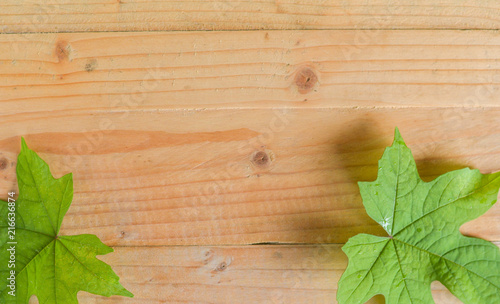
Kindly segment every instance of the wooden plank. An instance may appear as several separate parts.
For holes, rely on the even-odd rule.
[[[179,110],[137,109],[105,111],[95,110],[91,103],[84,103],[84,108],[76,110],[11,114],[3,116],[0,122],[0,158],[5,165],[0,174],[0,194],[16,188],[14,165],[20,144],[20,136],[51,165],[57,177],[72,171],[75,181],[75,198],[61,229],[66,234],[94,233],[109,245],[129,245],[245,244],[263,242],[317,243],[343,243],[350,237],[361,232],[383,235],[384,231],[367,216],[360,199],[356,182],[375,180],[377,171],[377,162],[386,146],[392,142],[394,126],[398,126],[417,160],[421,174],[426,181],[449,171],[467,166],[477,168],[486,173],[500,170],[500,108],[457,108],[293,109],[231,109]],[[500,242],[500,203],[481,218],[462,227],[464,233]]]
[[[328,1],[301,0],[217,1],[185,0],[181,1],[163,0],[152,1],[138,0],[123,0],[77,1],[59,0],[45,1],[39,0],[27,1],[4,0],[0,6],[0,29],[2,33],[23,32],[63,32],[86,31],[154,31],[177,30],[247,30],[276,29],[363,29],[367,28],[404,29],[434,29],[438,28],[471,29],[498,29],[500,23],[499,14],[500,4],[493,0],[475,0],[438,2],[429,0],[424,0],[417,3],[410,1],[398,2],[383,0],[366,2],[361,0],[347,1],[340,0]]]
[[[78,296],[81,303],[182,303],[249,303],[281,304],[298,303],[307,303],[328,304],[335,303],[337,284],[347,264],[347,258],[342,252],[339,245],[323,244],[314,246],[281,245],[277,246],[245,246],[223,247],[190,246],[184,247],[116,247],[116,252],[102,257],[105,262],[109,263],[121,278],[122,284],[136,295],[133,299],[118,297],[104,298],[80,292]],[[461,304],[442,284],[435,282],[432,286],[433,296],[437,304]],[[366,303],[375,304],[384,304],[383,296],[378,296]]]
[[[1,114],[28,113],[87,109],[90,101],[99,110],[134,107],[140,109],[200,108],[347,107],[372,107],[445,106],[474,107],[499,105],[497,98],[500,87],[500,35],[493,31],[371,31],[358,42],[358,31],[270,31],[272,32],[106,33],[22,35],[0,35],[0,92]]]

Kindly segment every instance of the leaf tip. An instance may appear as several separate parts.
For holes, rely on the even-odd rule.
[[[125,289],[124,295],[122,295],[130,298],[133,298],[134,296],[134,294],[133,294],[129,291]]]
[[[25,137],[21,137],[21,146],[22,150],[29,149],[24,138]]]
[[[394,135],[394,139],[393,144],[396,143],[402,144],[405,145],[405,143],[402,137],[398,127],[396,127],[395,130]]]

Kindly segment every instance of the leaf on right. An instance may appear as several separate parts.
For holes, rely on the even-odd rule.
[[[500,183],[500,172],[482,175],[478,170],[464,169],[453,171],[440,176],[432,182],[423,182],[419,176],[413,156],[396,128],[394,142],[385,151],[379,163],[378,178],[373,182],[358,182],[366,212],[387,231],[389,237],[381,237],[365,234],[360,234],[350,239],[342,248],[350,260],[348,266],[339,282],[337,299],[340,304],[366,303],[369,299],[378,294],[384,295],[387,304],[424,304],[435,303],[432,297],[430,285],[433,281],[439,281],[465,304],[487,304],[500,303],[500,251],[498,247],[487,241],[462,235],[458,230],[461,225],[482,215],[496,202]]]

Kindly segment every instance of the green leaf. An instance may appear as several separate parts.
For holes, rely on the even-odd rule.
[[[348,267],[339,282],[337,299],[340,304],[364,303],[376,294],[384,294],[387,304],[423,303],[422,304],[434,303],[431,293],[430,284],[434,281],[439,281],[464,303],[471,304],[500,303],[500,251],[497,246],[484,240],[464,236],[458,231],[461,225],[482,215],[495,203],[500,185],[500,173],[482,175],[478,170],[463,169],[447,173],[430,182],[425,182],[420,179],[411,151],[405,144],[397,128],[394,141],[385,151],[379,163],[378,178],[373,182],[360,182],[359,186],[364,205],[368,214],[386,230],[390,237],[383,237],[361,234],[350,239],[342,248],[349,259]]]
[[[58,236],[59,231],[63,218],[70,206],[73,196],[73,186],[72,175],[68,174],[59,179],[53,179],[48,166],[34,151],[30,150],[22,138],[22,147],[18,158],[17,171],[19,194],[15,204],[15,244],[8,244],[14,240],[8,238],[13,234],[8,234],[8,203],[0,200],[0,282],[0,303],[8,303],[27,304],[32,295],[36,295],[40,304],[77,304],[77,292],[81,290],[104,296],[119,295],[133,297],[119,282],[119,278],[113,271],[110,266],[96,258],[96,255],[104,255],[113,251],[110,247],[106,246],[95,235]],[[8,293],[12,290],[7,285],[11,270],[15,270],[16,291],[14,296]],[[15,245],[15,268],[8,268],[10,253],[6,250]]]

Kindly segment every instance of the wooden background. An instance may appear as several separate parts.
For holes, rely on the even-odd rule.
[[[79,292],[80,303],[335,303],[336,285],[348,261],[340,249],[347,239],[360,232],[385,234],[363,209],[356,182],[374,180],[382,152],[391,142],[397,125],[416,159],[423,179],[430,180],[448,171],[468,166],[486,173],[500,170],[500,31],[500,3],[494,0],[438,1],[345,1],[281,0],[241,1],[99,0],[89,3],[77,0],[25,1],[7,0],[0,3],[0,194],[16,189],[15,164],[21,137],[49,163],[56,178],[73,171],[75,198],[61,229],[62,234],[94,233],[117,251],[101,258],[111,264],[135,298],[101,297]],[[500,244],[500,203],[482,217],[461,227],[462,232]],[[440,283],[432,283],[436,303],[459,303]],[[380,295],[369,303],[385,303]]]

